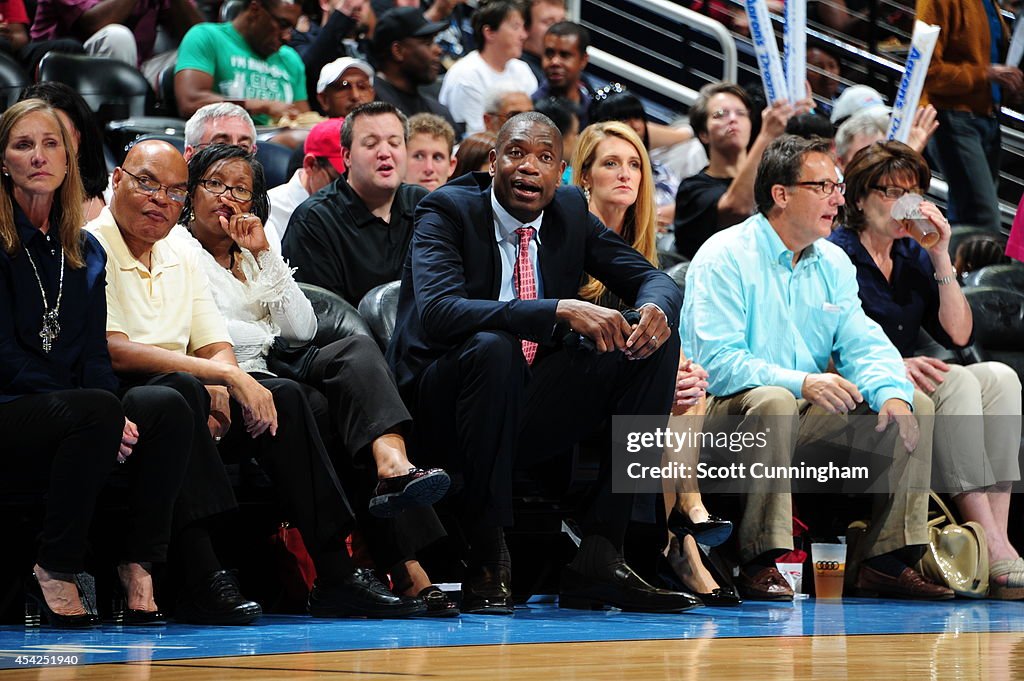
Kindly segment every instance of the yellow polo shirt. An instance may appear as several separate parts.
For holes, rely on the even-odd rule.
[[[125,333],[131,341],[159,347],[184,354],[192,354],[197,349],[213,343],[231,342],[225,322],[211,295],[208,281],[193,250],[179,246],[166,239],[157,242],[152,249],[152,269],[147,268],[131,254],[109,209],[105,207],[100,215],[86,225],[86,229],[96,236],[108,255],[106,267],[107,331]]]

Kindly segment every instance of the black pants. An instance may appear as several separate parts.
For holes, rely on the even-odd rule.
[[[140,438],[123,469],[131,480],[126,521],[118,559],[127,562],[163,562],[166,558],[173,508],[188,460],[190,432],[182,427],[187,412],[184,402],[174,392],[161,388],[142,387],[129,390],[122,402],[106,391],[81,389],[29,396],[0,405],[0,428],[13,452],[37,453],[52,461],[47,507],[38,562],[43,568],[60,572],[81,572],[88,532],[98,494],[116,460],[126,415],[138,425]]]
[[[389,369],[374,340],[366,336],[354,335],[321,348],[305,376],[299,377],[303,382],[315,388],[327,397],[333,433],[352,457],[363,451],[382,435],[407,429],[411,422],[411,417],[402,400]]]
[[[391,373],[375,341],[366,336],[356,335],[332,343],[321,349],[302,380],[326,396],[326,414],[318,414],[321,423],[327,420],[331,431],[321,430],[335,441],[334,451],[342,450],[350,457],[349,462],[335,456],[335,466],[346,473],[344,482],[355,507],[355,516],[374,561],[385,569],[414,558],[420,549],[445,536],[444,529],[432,508],[423,508],[388,519],[377,518],[368,512],[368,502],[377,476],[369,452],[372,442],[384,434],[395,432],[408,435],[411,417],[398,391]],[[324,402],[313,400],[315,412]]]
[[[427,367],[409,396],[416,422],[418,457],[429,457],[461,474],[464,479],[460,513],[469,530],[512,525],[511,479],[514,465],[526,467],[566,451],[611,415],[667,414],[671,405],[679,353],[679,337],[675,332],[649,359],[629,361],[619,352],[600,354],[542,348],[531,368],[523,358],[520,340],[504,332],[479,332]],[[629,493],[612,494],[610,446],[602,462],[592,502],[582,523],[584,534],[600,534],[620,547],[630,518],[633,495]]]
[[[320,573],[321,565],[318,559],[327,547],[333,550],[344,546],[343,540],[354,524],[353,514],[324,444],[320,437],[317,424],[304,391],[298,383],[287,379],[255,376],[273,395],[278,415],[278,428],[276,436],[266,432],[254,439],[245,430],[241,406],[232,399],[232,427],[219,445],[224,458],[254,456],[274,483],[277,495],[291,523],[299,529],[304,542]]]
[[[175,502],[173,516],[173,531],[177,531],[189,524],[238,508],[233,491],[216,446],[211,436],[207,425],[210,407],[210,397],[204,385],[192,375],[184,372],[176,372],[149,376],[123,376],[122,381],[126,401],[139,387],[160,387],[177,394],[187,409],[177,427],[188,434],[191,445],[187,455],[187,464],[181,486]]]

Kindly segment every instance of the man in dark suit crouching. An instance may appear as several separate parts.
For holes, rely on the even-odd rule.
[[[397,325],[387,357],[414,417],[422,456],[438,458],[465,479],[457,508],[471,548],[463,588],[463,613],[511,614],[510,563],[502,529],[512,524],[511,480],[513,467],[565,451],[612,415],[667,414],[671,406],[679,352],[678,319],[682,298],[675,284],[590,214],[579,188],[558,186],[564,167],[561,136],[549,118],[533,112],[516,115],[502,127],[491,155],[490,175],[478,172],[435,190],[418,205],[410,254],[404,266]],[[635,611],[678,612],[698,603],[689,595],[652,588],[626,566],[620,551],[632,508],[632,493],[611,493],[610,459],[605,458],[592,504],[582,522],[583,537],[578,555],[562,574],[561,607],[616,607]],[[593,275],[641,313],[639,322],[631,326],[620,313],[576,299],[584,272]],[[567,348],[564,340],[584,338],[593,343],[594,351]]]

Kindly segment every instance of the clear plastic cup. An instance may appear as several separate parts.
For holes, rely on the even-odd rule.
[[[844,544],[835,544],[813,543],[811,547],[811,554],[814,573],[815,597],[819,599],[838,599],[842,598],[845,573],[846,547]]]
[[[940,234],[934,224],[926,218],[920,209],[920,205],[924,199],[921,195],[913,193],[907,193],[893,204],[891,215],[894,219],[904,224],[907,231],[921,246],[927,249],[933,247],[940,239]]]

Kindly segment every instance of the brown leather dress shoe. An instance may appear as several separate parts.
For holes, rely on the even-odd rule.
[[[461,613],[468,614],[513,615],[514,607],[510,585],[510,570],[504,567],[496,566],[481,566],[468,569],[468,575],[462,586]]]
[[[893,577],[873,569],[865,565],[861,565],[856,583],[856,587],[867,594],[898,598],[929,600],[945,600],[954,598],[955,594],[951,589],[932,582],[913,569],[908,567],[903,570],[899,577]]]
[[[764,567],[751,577],[745,569],[741,569],[734,583],[742,599],[760,601],[793,601],[794,594],[787,581],[775,567]]]

